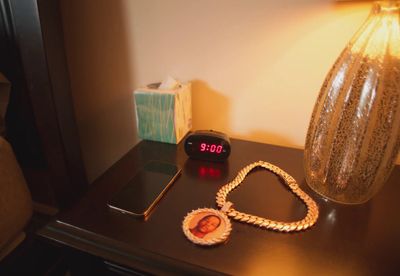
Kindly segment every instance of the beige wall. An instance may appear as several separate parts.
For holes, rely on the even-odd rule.
[[[70,73],[72,91],[84,160],[89,180],[92,181],[101,174],[137,143],[133,102],[131,92],[136,85],[135,74],[132,70],[132,60],[130,56],[131,51],[125,19],[122,15],[124,9],[122,1],[110,0],[65,0],[61,2],[67,59]]]
[[[72,85],[84,157],[90,180],[94,179],[132,147],[138,140],[136,136],[132,92],[136,87],[160,80],[169,75],[182,81],[193,81],[193,111],[195,129],[213,129],[226,132],[232,137],[300,148],[303,146],[310,116],[317,94],[327,72],[347,42],[366,17],[370,5],[357,2],[349,4],[338,4],[332,0],[282,0],[278,1],[252,0],[62,0],[62,8],[66,45]]]

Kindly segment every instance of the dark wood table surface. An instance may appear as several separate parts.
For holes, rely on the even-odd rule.
[[[41,236],[102,258],[107,261],[140,271],[155,274],[203,274],[266,275],[380,275],[399,274],[400,262],[400,167],[396,166],[389,180],[380,192],[367,204],[350,206],[329,202],[310,190],[304,180],[303,163],[303,151],[294,149],[232,139],[232,154],[227,163],[214,163],[188,159],[183,150],[183,145],[172,145],[146,141],[142,141],[93,184],[87,194],[80,202],[38,232]],[[253,226],[232,221],[233,230],[227,243],[210,248],[200,247],[188,241],[181,230],[181,223],[187,212],[202,207],[215,207],[215,194],[220,187],[232,179],[241,168],[250,163],[259,160],[263,160],[277,165],[293,176],[304,190],[316,200],[320,208],[320,217],[315,226],[304,232],[288,234],[259,229]],[[182,174],[161,200],[146,221],[112,211],[106,205],[113,195],[130,180],[148,160],[160,160],[179,164],[183,169]],[[249,175],[241,186],[228,196],[238,210],[274,220],[290,221],[301,219],[307,210],[282,184],[277,176],[264,170],[257,170]]]

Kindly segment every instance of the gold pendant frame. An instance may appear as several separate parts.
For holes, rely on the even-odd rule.
[[[232,229],[231,223],[227,215],[220,211],[215,209],[209,208],[202,208],[191,211],[187,214],[184,219],[182,225],[183,231],[186,237],[192,242],[199,245],[208,246],[215,245],[223,242],[227,240]]]

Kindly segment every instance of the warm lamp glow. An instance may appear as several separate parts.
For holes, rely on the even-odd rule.
[[[305,154],[305,168],[307,182],[309,186],[322,195],[334,201],[351,204],[363,203],[370,199],[382,186],[390,175],[397,154],[400,148],[400,1],[374,2],[374,4],[369,17],[339,57],[326,78],[314,109],[307,136]]]
[[[380,2],[379,5],[375,5],[372,10],[369,18],[361,28],[355,37],[359,37],[356,41],[352,41],[353,45],[350,50],[354,53],[364,52],[364,55],[372,59],[382,59],[385,55],[389,55],[400,58],[400,42],[398,39],[400,31],[400,20],[398,11],[399,9],[399,1],[391,1],[387,2]]]

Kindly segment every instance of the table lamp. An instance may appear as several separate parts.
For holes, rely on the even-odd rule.
[[[350,204],[357,204],[366,202],[380,189],[388,178],[393,168],[400,144],[400,1],[379,1],[373,3],[370,15],[342,52],[328,74],[322,86],[313,111],[306,139],[304,161],[306,180],[309,186],[315,191],[326,198],[336,202]]]

